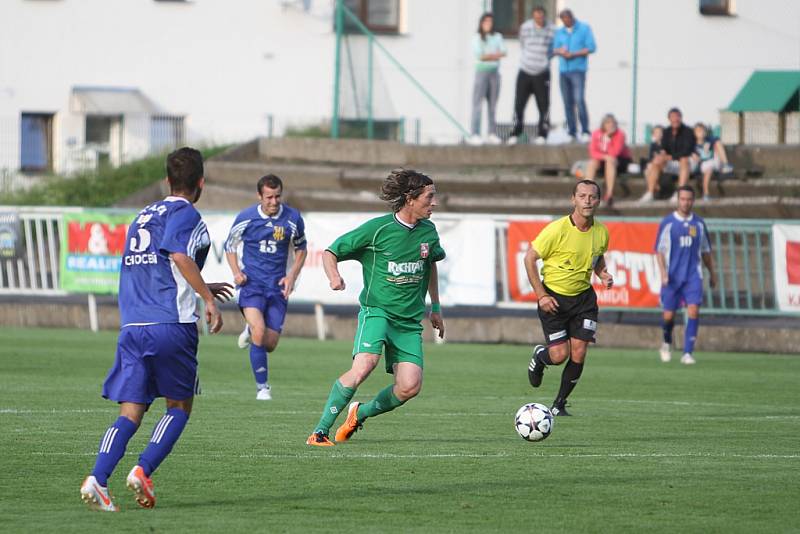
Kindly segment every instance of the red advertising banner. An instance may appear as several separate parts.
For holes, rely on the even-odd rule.
[[[659,223],[651,222],[615,222],[604,222],[610,233],[609,250],[604,254],[608,269],[614,278],[614,287],[609,290],[603,289],[596,276],[592,275],[592,282],[598,297],[598,304],[602,307],[622,307],[655,308],[659,306],[659,296],[661,284],[656,256],[653,250]],[[508,273],[510,296],[513,301],[524,302],[536,302],[536,297],[527,278],[523,261],[524,257],[532,242],[543,228],[547,225],[549,221],[511,221],[508,228]]]

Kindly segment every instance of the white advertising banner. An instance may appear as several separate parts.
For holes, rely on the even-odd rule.
[[[433,219],[440,235],[441,243],[447,254],[446,259],[438,264],[440,296],[443,305],[493,305],[496,301],[495,253],[496,249],[494,222],[487,217],[450,216],[435,215]],[[374,213],[306,213],[304,218],[308,243],[308,257],[291,299],[295,301],[356,305],[363,285],[360,264],[352,260],[339,263],[339,269],[346,284],[345,291],[331,291],[322,266],[322,253],[336,238],[378,214]],[[233,281],[224,253],[224,242],[235,218],[235,214],[211,214],[204,216],[211,238],[211,249],[202,273],[207,281]]]
[[[772,228],[773,240],[773,267],[775,279],[775,292],[779,310],[786,311],[800,312],[800,225],[774,224]]]

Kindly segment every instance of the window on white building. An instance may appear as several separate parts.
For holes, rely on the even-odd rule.
[[[401,0],[344,0],[344,5],[351,10],[368,29],[377,33],[399,33],[400,29],[400,4]],[[344,26],[345,33],[358,33],[359,31],[356,25],[345,15]]]
[[[735,0],[700,0],[699,5],[699,10],[702,15],[719,16],[731,16],[735,14],[735,5],[734,7]]]
[[[491,11],[493,15],[495,30],[500,32],[505,36],[517,36],[520,25],[526,20],[530,18],[533,8],[539,6],[544,8],[547,20],[552,23],[557,19],[557,0],[493,0]]]
[[[20,126],[20,169],[24,172],[48,172],[53,170],[53,114],[45,113],[28,113],[22,112]]]
[[[150,123],[150,152],[163,152],[177,148],[185,144],[184,139],[184,117],[180,116],[163,115],[151,116]]]

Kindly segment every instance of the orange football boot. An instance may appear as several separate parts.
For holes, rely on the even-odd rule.
[[[335,434],[335,442],[343,442],[349,440],[355,432],[362,428],[364,426],[358,420],[357,414],[360,403],[358,402],[353,402],[349,405],[347,417],[345,421],[337,430]]]

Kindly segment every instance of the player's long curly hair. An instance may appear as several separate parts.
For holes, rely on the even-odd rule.
[[[433,185],[433,180],[428,176],[411,169],[401,169],[393,171],[388,175],[383,184],[381,190],[380,198],[390,204],[392,209],[395,213],[401,210],[406,204],[408,200],[418,198],[422,193],[427,185]]]

